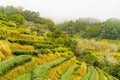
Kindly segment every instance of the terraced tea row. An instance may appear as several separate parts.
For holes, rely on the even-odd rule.
[[[5,63],[5,69],[3,69],[3,67],[1,67],[1,75],[0,80],[7,80],[5,79],[11,80],[15,79],[16,80],[24,80],[22,79],[29,80],[117,80],[117,79],[105,73],[97,68],[95,68],[92,66],[86,66],[86,65],[83,61],[80,65],[80,63],[76,58],[73,53],[66,48],[62,46],[63,47],[59,47],[62,45],[56,46],[56,44],[54,48],[49,48],[48,52],[46,48],[50,46],[50,44],[53,45],[53,43],[49,42],[35,42],[36,45],[41,47],[37,48],[33,45],[25,45],[19,44],[19,48],[24,48],[19,50],[15,49],[14,50],[15,45],[14,46],[10,45],[12,50],[13,55],[10,57],[14,56],[15,56],[15,57],[4,60],[1,62],[0,63],[2,65]],[[17,56],[15,55],[27,56],[25,55],[29,56],[29,58],[27,57],[22,57],[19,59],[20,56]],[[30,50],[25,50],[24,51],[25,47],[30,47]],[[6,44],[13,44],[13,43],[6,42],[8,43]],[[56,60],[57,58],[61,58],[60,60]],[[69,58],[72,56],[74,56],[73,58]],[[18,44],[19,43],[14,43],[14,44]],[[34,55],[32,56],[30,57],[30,55]],[[7,63],[8,61],[8,65],[6,65]],[[18,57],[18,59],[15,58]],[[79,64],[75,64],[78,63],[79,63]],[[54,53],[56,54],[53,54]],[[66,58],[63,58],[64,57]],[[55,60],[57,61],[54,61]],[[54,76],[55,75],[57,76]]]
[[[37,57],[32,57],[32,59],[28,62],[22,65],[16,66],[13,68],[12,68],[5,73],[7,74],[2,75],[0,78],[0,80],[9,79],[10,80],[14,80],[12,79],[18,76],[21,75],[26,72],[29,71],[34,68],[38,66],[39,65],[46,64],[44,63],[52,61],[58,58],[65,57],[66,55],[66,58],[69,54],[64,53],[62,54],[57,53],[55,54],[49,54],[45,55],[47,54],[36,56]],[[30,56],[29,54],[28,56]]]
[[[58,80],[61,76],[63,73],[64,75],[64,71],[65,73],[67,69],[75,64],[76,64],[77,60],[73,57],[74,58],[71,58],[56,66],[50,69],[46,75],[46,80]]]
[[[33,33],[31,33],[29,29],[22,27],[16,27],[16,23],[15,23],[12,21],[8,21],[0,20],[0,40],[4,40],[8,38],[21,39],[34,40],[42,40],[43,38],[39,36],[37,36]]]
[[[61,76],[59,80],[72,80],[72,74],[74,71],[76,69],[80,66],[76,64],[68,68],[66,72],[62,75]]]
[[[21,79],[30,80],[80,80],[78,79],[85,80],[119,80],[115,78],[102,71],[98,68],[94,68],[93,66],[88,65],[86,69],[86,65],[83,61],[81,64],[75,64],[78,62],[75,57],[71,58],[72,56],[65,57],[61,56],[61,58],[57,59],[57,57],[50,61],[50,59],[46,64],[45,62],[41,65],[42,64],[38,62],[38,65],[35,66],[34,64],[37,64],[34,62],[29,61],[31,60],[32,56],[28,55],[20,55],[22,56],[17,56],[1,62],[0,65],[1,75],[2,75],[0,79],[1,80],[9,79],[10,80],[23,80]],[[15,76],[17,77],[16,79],[14,75],[12,79],[13,72],[9,69],[13,69],[13,70],[17,68],[16,66],[17,64],[19,68],[19,65],[25,69],[27,70],[23,70],[23,72]],[[45,55],[43,58],[41,57],[42,60],[45,60]],[[25,63],[26,61],[27,63],[22,66],[21,64]],[[18,68],[18,71],[20,71],[23,69]],[[31,68],[26,69],[26,68],[30,66]],[[9,72],[12,72],[11,75],[6,75],[11,73]],[[33,64],[34,67],[32,67]],[[21,76],[18,75],[22,74],[21,75]],[[28,60],[29,62],[27,62]]]
[[[45,64],[39,66],[33,69],[31,72],[32,78],[31,76],[27,78],[31,78],[33,80],[45,80],[45,75],[51,67],[55,66],[55,65],[59,64],[67,59],[68,58],[62,58],[55,60],[51,62],[49,62]],[[23,77],[27,75],[24,74],[23,75],[15,79],[15,80],[19,80]]]
[[[81,80],[119,80],[117,79],[112,76],[111,76],[108,74],[104,72],[98,68],[94,68],[93,66],[88,66],[88,69],[86,75],[83,76]]]
[[[31,60],[32,58],[32,56],[28,55],[20,55],[22,56],[17,56],[4,61],[0,62],[0,76],[4,74],[9,70],[12,68],[13,68],[18,65],[20,65],[26,62]]]

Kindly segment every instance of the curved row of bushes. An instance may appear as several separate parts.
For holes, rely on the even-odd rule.
[[[17,77],[13,80],[24,80],[22,79],[29,80],[45,80],[45,76],[49,69],[55,66],[56,66],[61,63],[70,58],[71,57],[67,58],[63,57],[58,59],[57,59],[53,61],[47,63],[39,66],[25,73],[20,76]]]
[[[28,55],[23,55],[19,56],[13,57],[12,58],[5,60],[1,62],[0,63],[0,76],[4,74],[9,70],[14,67],[18,65],[20,65],[31,60],[32,58],[32,56]]]
[[[72,80],[72,74],[74,71],[75,70],[78,68],[79,68],[80,65],[76,64],[77,65],[74,65],[68,68],[66,72],[60,77],[60,80]]]
[[[58,52],[61,53],[68,52],[68,49],[67,51],[65,47],[65,49],[61,49],[61,48],[57,50],[58,49],[51,49],[45,48],[47,49],[40,48],[42,49],[32,50],[12,50],[12,54],[17,55],[34,55],[43,54],[54,53]]]

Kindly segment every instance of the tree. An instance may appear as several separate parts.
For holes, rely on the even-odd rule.
[[[100,27],[101,27],[101,29],[100,36],[105,39],[120,39],[120,22],[111,22],[105,21],[107,22],[102,23]]]
[[[8,20],[8,18],[6,14],[1,14],[0,12],[0,20]]]
[[[37,17],[38,19],[40,15],[39,16],[39,12],[29,11],[31,10],[27,10],[23,11],[22,15],[24,16],[26,20],[30,21],[34,21]]]
[[[24,17],[20,14],[14,14],[10,16],[10,20],[14,21],[19,25],[24,25],[26,21]]]

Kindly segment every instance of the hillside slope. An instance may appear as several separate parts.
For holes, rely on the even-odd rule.
[[[30,30],[26,28],[20,27],[11,27],[10,25],[16,24],[14,22],[12,23],[7,24],[7,22],[3,20],[0,20],[0,80],[119,80],[115,78],[104,72],[98,68],[88,64],[82,61],[78,61],[76,57],[69,47],[66,46],[64,42],[61,41],[61,38],[55,38],[54,42],[50,39],[46,39],[46,36],[39,36],[32,33],[30,33]]]

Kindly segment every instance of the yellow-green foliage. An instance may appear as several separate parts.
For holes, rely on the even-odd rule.
[[[12,69],[6,73],[6,74],[1,77],[0,76],[0,80],[3,80],[7,78],[7,79],[12,80],[16,77],[23,74],[24,73],[34,68],[39,65],[41,65],[45,63],[49,62],[62,57],[68,55],[66,53],[64,54],[65,53],[61,54],[58,53],[54,54],[45,54],[41,55],[41,54],[37,57],[33,57],[31,61],[26,63],[27,64],[22,65]],[[13,76],[13,74],[14,74],[14,75]]]
[[[56,51],[61,52],[65,52],[69,51],[68,48],[64,47],[56,47],[58,48],[54,48],[54,51],[58,52]]]
[[[57,38],[55,41],[55,43],[59,43],[64,44],[65,42],[65,40],[61,37]]]
[[[0,34],[5,36],[8,37],[8,38],[17,36],[18,37],[19,32],[17,30],[13,30],[8,27],[0,27]]]
[[[10,27],[16,27],[16,24],[12,21],[3,21],[2,24],[4,24]]]
[[[34,47],[29,45],[23,45],[16,43],[10,43],[9,45],[11,50],[34,50]]]
[[[6,21],[0,20],[0,26],[2,27],[6,27],[7,26],[12,27],[16,27],[16,24],[12,21]],[[1,26],[1,25],[2,25],[3,26]]]
[[[18,31],[23,34],[30,34],[30,30],[26,28],[17,28]]]
[[[0,61],[11,57],[12,56],[11,51],[11,50],[8,45],[6,41],[0,41]]]
[[[99,80],[100,76],[98,72],[96,70],[96,75],[95,79],[98,80]]]
[[[30,30],[29,29],[21,28],[14,28],[16,27],[12,28],[14,27],[9,27],[3,24],[0,24],[0,34],[5,36],[9,38],[21,39],[34,40],[43,40],[43,37],[38,36],[34,35],[31,35]]]
[[[17,36],[17,39],[21,39],[34,40],[41,40],[42,42],[43,38],[44,37],[40,37],[39,35],[39,37],[35,35],[30,35],[24,34],[20,34],[18,38]]]
[[[82,62],[80,68],[79,68],[75,71],[73,73],[73,79],[71,80],[81,80],[81,79],[87,72],[87,66],[85,62]]]
[[[66,61],[65,61],[57,66],[50,69],[46,75],[46,79],[49,80],[58,80],[58,79],[69,67],[74,65],[77,61],[75,58],[72,58],[70,59]]]
[[[1,51],[0,53],[0,61],[4,60],[5,58],[5,57]]]

